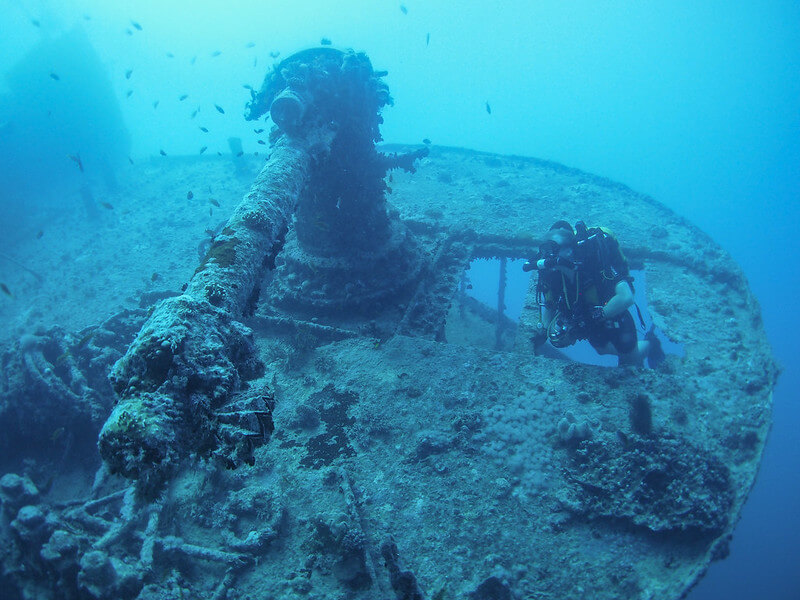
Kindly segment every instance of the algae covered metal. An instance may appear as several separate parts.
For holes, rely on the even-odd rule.
[[[257,102],[266,103],[276,123],[270,156],[252,187],[214,241],[182,295],[160,302],[124,357],[114,367],[110,378],[120,399],[100,433],[99,448],[111,471],[135,478],[143,494],[154,495],[184,457],[192,453],[208,454],[222,452],[229,463],[236,459],[228,454],[229,439],[220,428],[216,414],[246,382],[264,373],[253,348],[250,331],[240,320],[253,312],[263,278],[282,249],[291,217],[297,207],[300,213],[298,232],[310,227],[303,222],[323,220],[333,239],[349,239],[347,227],[359,226],[362,239],[369,240],[373,251],[389,237],[389,222],[384,209],[382,176],[388,168],[402,164],[413,167],[408,158],[379,156],[373,145],[379,140],[380,109],[390,100],[387,89],[365,55],[324,48],[304,51],[284,61],[271,72]],[[269,410],[269,391],[262,392],[263,407],[256,398],[253,413]],[[342,207],[341,196],[349,186],[359,193],[349,194]],[[343,217],[326,219],[332,207]],[[257,118],[261,113],[251,106],[248,118]],[[319,245],[320,235],[308,237]],[[250,434],[240,431],[239,436],[249,439]]]
[[[391,98],[365,55],[327,48],[299,53],[278,64],[248,107],[252,118],[274,108],[271,156],[182,292],[116,316],[79,336],[52,329],[22,341],[2,358],[0,426],[17,428],[18,440],[47,438],[59,414],[68,422],[61,437],[99,439],[102,465],[95,454],[63,461],[41,443],[34,456],[12,443],[2,446],[4,474],[0,480],[3,582],[20,597],[158,598],[549,599],[676,599],[684,596],[713,560],[723,556],[756,474],[770,425],[772,391],[777,374],[755,301],[737,264],[706,235],[655,201],[615,183],[552,162],[437,147],[378,147],[380,110]],[[538,307],[532,282],[517,322],[504,314],[506,280],[519,259],[534,257],[542,234],[557,217],[611,227],[639,278],[646,277],[648,307],[654,322],[685,354],[669,356],[658,369],[606,368],[534,355],[531,340]],[[499,299],[489,306],[466,294],[473,260],[500,258]],[[48,485],[47,467],[74,475],[70,497]],[[56,397],[69,389],[72,409],[60,414]],[[35,406],[24,382],[35,381],[43,402]]]

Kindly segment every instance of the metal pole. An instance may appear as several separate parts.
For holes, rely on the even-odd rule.
[[[496,349],[502,349],[502,337],[504,326],[505,296],[505,292],[507,281],[507,261],[506,257],[500,257],[500,265],[498,289],[497,319],[496,328]]]

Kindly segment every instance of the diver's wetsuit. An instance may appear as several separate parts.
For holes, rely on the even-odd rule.
[[[575,246],[575,253],[580,265],[573,280],[557,270],[540,271],[538,287],[545,306],[552,311],[559,311],[573,322],[575,339],[587,339],[596,350],[600,350],[610,342],[618,354],[628,354],[636,348],[637,342],[636,324],[628,309],[613,319],[595,320],[591,317],[594,306],[604,306],[616,293],[616,285],[622,281],[633,282],[627,262],[613,237],[595,228],[596,238],[591,238]]]

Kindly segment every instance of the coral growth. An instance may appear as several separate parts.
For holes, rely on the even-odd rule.
[[[714,455],[684,439],[663,435],[657,438],[627,437],[623,440],[607,436],[582,442],[575,452],[571,466],[571,475],[579,503],[578,511],[589,517],[626,520],[654,531],[690,532],[710,537],[725,530],[729,524],[730,512],[734,497],[729,469]]]

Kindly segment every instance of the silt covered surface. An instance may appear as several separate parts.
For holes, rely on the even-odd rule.
[[[12,342],[4,355],[7,366],[21,361],[44,381],[61,380],[84,404],[64,415],[20,391],[28,384],[5,378],[0,386],[2,428],[30,421],[40,443],[7,450],[2,472],[28,476],[37,494],[13,478],[5,479],[2,525],[4,582],[29,594],[66,598],[75,584],[95,597],[334,598],[680,598],[714,559],[722,556],[755,476],[769,427],[775,369],[755,301],[739,268],[710,238],[656,202],[621,185],[546,161],[435,147],[414,174],[393,172],[388,214],[413,244],[417,273],[412,282],[371,305],[337,308],[325,298],[349,298],[340,268],[321,259],[298,280],[299,254],[291,229],[247,325],[265,367],[263,379],[251,382],[243,395],[269,387],[275,399],[270,440],[253,450],[254,462],[231,469],[198,459],[182,465],[158,502],[137,507],[122,478],[91,478],[100,464],[91,444],[71,444],[79,451],[62,452],[71,431],[94,436],[114,403],[113,392],[99,383],[144,320],[150,295],[158,286],[151,271],[176,288],[193,265],[207,210],[180,221],[114,229],[120,245],[158,239],[160,251],[120,283],[145,306],[81,336],[43,330]],[[540,235],[559,217],[614,229],[632,268],[646,272],[649,308],[658,327],[686,351],[655,370],[604,368],[534,356],[529,338],[537,307],[532,287],[511,342],[499,349],[453,334],[466,323],[491,328],[491,308],[457,319],[459,281],[470,260],[482,257],[528,258],[534,255]],[[237,182],[225,161],[168,159],[155,166],[132,166],[121,185],[150,197],[188,181],[205,181],[218,172],[228,195]],[[87,264],[66,262],[56,277],[67,282]],[[186,194],[176,192],[174,203],[164,198],[162,211],[177,211]],[[97,322],[105,321],[103,291],[96,292]],[[107,498],[80,511],[69,501]],[[114,265],[97,264],[93,277],[107,277]],[[118,209],[137,200],[108,197]],[[63,340],[57,348],[32,338]],[[72,227],[78,245],[83,231]]]

